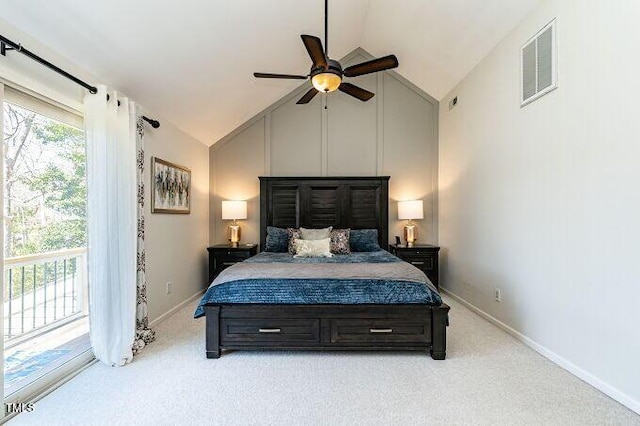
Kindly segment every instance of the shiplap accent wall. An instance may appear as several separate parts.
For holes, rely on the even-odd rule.
[[[425,219],[417,221],[419,228],[419,242],[437,243],[438,116],[439,102],[394,71],[353,78],[349,81],[375,93],[376,97],[365,103],[340,92],[316,96],[308,105],[295,105],[297,101],[310,86],[308,81],[242,125],[210,148],[210,243],[224,243],[227,238],[227,224],[221,220],[220,207],[221,201],[227,199],[248,200],[248,219],[242,222],[242,242],[259,242],[259,176],[365,176],[390,175],[390,240],[396,235],[401,235],[403,222],[397,220],[397,200],[424,199]],[[359,47],[340,61],[344,67],[374,58]]]

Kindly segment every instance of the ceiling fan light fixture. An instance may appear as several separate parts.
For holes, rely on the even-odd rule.
[[[337,74],[328,71],[313,75],[311,79],[313,85],[315,89],[321,92],[325,93],[332,92],[338,89],[342,81],[341,77]]]
[[[325,0],[325,39],[325,49],[320,38],[312,35],[304,34],[300,36],[312,63],[309,75],[305,76],[300,75],[265,73],[254,73],[255,78],[302,79],[310,78],[313,87],[308,89],[306,93],[295,103],[299,105],[307,104],[319,93],[328,93],[338,90],[363,102],[369,101],[375,94],[348,82],[343,82],[343,77],[354,77],[388,70],[398,67],[398,61],[394,54],[356,64],[343,69],[339,61],[334,60],[329,57],[328,47],[328,0]]]

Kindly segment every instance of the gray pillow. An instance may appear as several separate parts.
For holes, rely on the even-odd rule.
[[[306,240],[320,240],[330,238],[330,233],[334,227],[323,228],[319,229],[309,229],[301,227],[299,229],[300,231],[301,239]]]

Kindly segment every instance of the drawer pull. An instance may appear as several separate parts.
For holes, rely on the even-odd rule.
[[[426,263],[422,261],[411,261],[410,263],[413,265],[423,265]]]
[[[384,328],[386,329],[378,328],[371,328],[370,331],[370,333],[391,333],[394,331],[390,328]]]
[[[223,262],[223,264],[221,265],[226,266],[231,266],[235,264],[237,262]]]
[[[282,329],[278,328],[260,328],[259,331],[261,333],[280,333]]]

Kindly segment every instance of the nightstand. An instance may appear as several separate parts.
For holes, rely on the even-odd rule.
[[[257,244],[241,244],[236,247],[233,247],[228,244],[219,244],[207,248],[209,255],[209,285],[221,271],[232,265],[243,261],[257,254],[258,248]]]
[[[414,244],[411,248],[404,245],[389,244],[389,250],[390,252],[403,260],[410,263],[423,271],[429,279],[436,287],[439,291],[438,278],[438,254],[440,247],[432,245],[422,244]]]

